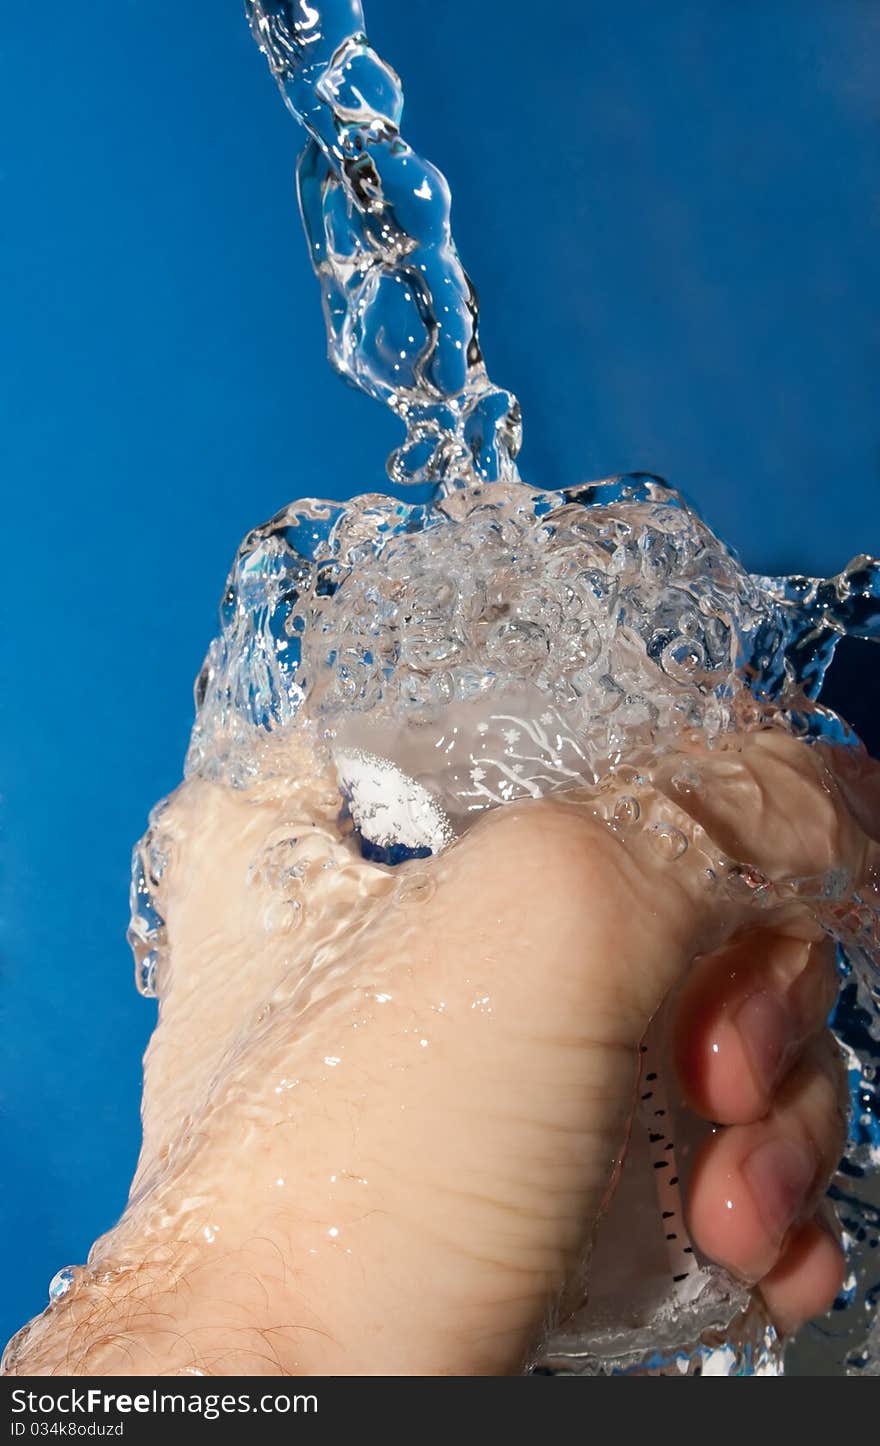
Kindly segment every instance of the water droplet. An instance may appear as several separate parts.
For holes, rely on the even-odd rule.
[[[668,861],[672,861],[684,854],[688,847],[688,841],[683,832],[672,825],[665,823],[657,823],[651,825],[648,832],[652,842],[659,853]]]
[[[613,775],[614,780],[621,785],[642,786],[647,782],[645,775],[638,769],[628,764],[620,764],[615,769]]]
[[[76,1267],[65,1267],[56,1272],[49,1283],[48,1294],[50,1302],[56,1302],[70,1292],[76,1282]]]
[[[155,949],[150,949],[140,960],[136,960],[136,985],[142,996],[149,998],[157,997],[158,951]]]
[[[616,801],[613,812],[613,819],[615,823],[623,827],[635,825],[640,818],[641,810],[639,802],[630,795],[623,795]]]

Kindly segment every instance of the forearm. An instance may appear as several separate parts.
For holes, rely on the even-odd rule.
[[[495,1100],[488,1081],[468,1068],[442,1092],[428,1065],[437,1035],[428,1050],[419,1050],[420,1072],[408,1072],[403,1100],[389,1091],[398,1069],[364,1086],[372,1108],[342,1089],[323,1088],[308,1099],[304,1122],[276,1125],[248,1141],[246,1121],[228,1107],[215,1117],[204,1144],[179,1177],[161,1179],[101,1242],[73,1288],[22,1336],[6,1369],[17,1375],[171,1375],[502,1374],[521,1368],[560,1289],[594,1210],[609,1155],[602,1149],[602,1179],[590,1185],[594,1140],[564,1117],[569,1100],[552,1089],[552,1122],[539,1110],[533,1124]],[[617,1050],[597,1061],[596,1075],[627,1067]],[[185,1241],[162,1234],[163,1219],[188,1234]],[[524,1140],[521,1154],[507,1138],[513,1127]],[[576,1092],[591,1098],[599,1080]],[[539,1105],[544,1082],[532,1085]]]

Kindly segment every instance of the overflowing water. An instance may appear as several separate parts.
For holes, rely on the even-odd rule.
[[[624,476],[550,492],[522,483],[514,465],[521,435],[515,398],[489,381],[478,340],[476,296],[451,241],[446,181],[401,138],[401,83],[369,46],[357,0],[308,4],[250,0],[249,20],[290,109],[310,135],[298,165],[299,192],[312,262],[321,282],[332,365],[401,416],[407,436],[388,464],[393,480],[435,483],[432,502],[411,505],[374,493],[346,503],[300,500],[244,538],[221,603],[221,626],[196,684],[197,712],[182,789],[153,813],[148,833],[135,850],[130,934],[140,992],[166,1001],[175,967],[166,924],[180,849],[234,811],[260,930],[249,939],[257,969],[278,949],[301,970],[293,999],[329,999],[343,961],[378,908],[409,910],[432,893],[432,877],[412,861],[438,854],[486,811],[520,799],[576,792],[620,839],[645,838],[669,868],[697,868],[709,887],[763,907],[794,893],[840,945],[841,992],[834,1023],[848,1063],[853,1110],[847,1151],[832,1191],[850,1250],[850,1275],[835,1314],[819,1328],[840,1338],[828,1349],[849,1372],[880,1370],[876,1333],[878,1220],[870,1172],[880,1164],[879,891],[840,874],[777,880],[693,834],[693,803],[704,786],[699,766],[680,763],[680,738],[697,733],[706,745],[768,725],[858,751],[852,731],[816,700],[839,637],[880,638],[880,566],[862,556],[832,580],[753,577],[673,489],[651,475]],[[747,1290],[694,1254],[681,1214],[681,1185],[699,1133],[676,1100],[662,1016],[644,1042],[640,1118],[582,1310],[541,1345],[535,1369],[733,1374],[776,1370],[781,1348]],[[208,1117],[224,1125],[243,1088],[234,1051],[225,1076],[215,1060],[209,1088],[181,1072],[173,1148],[144,1150],[127,1217],[92,1251],[92,1272],[123,1260],[145,1222],[163,1218]],[[251,850],[247,817],[288,800]],[[65,1268],[51,1282],[52,1301],[75,1294],[82,1274]],[[266,1068],[279,1098],[292,1089],[281,1050]],[[254,1027],[269,1036],[281,986],[275,983]],[[211,1230],[198,1193],[180,1232]],[[622,1246],[637,1219],[644,1253]],[[17,1337],[12,1359],[34,1337]]]

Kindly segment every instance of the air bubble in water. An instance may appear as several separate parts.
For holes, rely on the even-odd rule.
[[[489,658],[518,673],[529,673],[547,659],[549,649],[547,636],[543,629],[533,623],[517,620],[499,622],[490,632],[487,642],[487,652]]]
[[[661,665],[666,673],[675,680],[685,682],[697,679],[706,666],[705,652],[699,641],[690,638],[678,637],[667,644],[661,654]]]

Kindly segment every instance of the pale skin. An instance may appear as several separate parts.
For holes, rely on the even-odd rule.
[[[843,1259],[820,1206],[844,1138],[839,1065],[824,1025],[835,990],[833,952],[810,911],[795,899],[762,912],[708,890],[697,866],[664,860],[642,832],[624,840],[578,801],[546,800],[498,809],[439,857],[418,867],[432,882],[420,902],[393,906],[383,871],[352,873],[370,919],[309,998],[291,974],[290,953],[268,947],[244,861],[278,828],[281,803],[244,806],[225,790],[203,784],[180,803],[178,873],[193,885],[168,900],[173,966],[146,1064],[143,1153],[130,1210],[107,1240],[105,1253],[129,1268],[84,1283],[55,1309],[15,1362],[16,1374],[510,1374],[519,1371],[585,1251],[625,1135],[642,1035],[668,991],[679,985],[677,1061],[681,1087],[694,1111],[723,1126],[704,1145],[686,1203],[691,1233],[701,1250],[755,1286],[783,1331],[828,1308],[842,1279]],[[845,868],[862,889],[876,889],[880,831],[880,770],[867,759],[810,747],[771,727],[711,752],[682,741],[702,780],[698,796],[685,802],[696,841],[701,829],[732,857],[746,859],[775,880]],[[200,1148],[180,1154],[181,1121]]]

